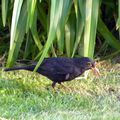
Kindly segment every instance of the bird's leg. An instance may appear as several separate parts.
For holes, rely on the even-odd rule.
[[[66,86],[60,82],[58,83],[65,88],[66,88]]]
[[[70,91],[71,91],[71,89],[67,87],[63,84],[60,82],[58,83],[66,89]]]
[[[56,82],[53,82],[52,85],[53,88],[55,88]]]

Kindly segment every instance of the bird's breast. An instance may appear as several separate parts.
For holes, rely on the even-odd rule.
[[[73,72],[69,74],[66,75],[66,77],[67,79],[65,80],[72,80],[84,73],[84,71],[83,70],[78,68],[74,68]]]

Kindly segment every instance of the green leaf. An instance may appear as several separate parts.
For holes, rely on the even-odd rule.
[[[114,37],[105,24],[99,16],[98,23],[98,28],[97,29],[100,34],[101,34],[108,44],[112,46],[114,48],[118,50],[120,49],[120,42]]]
[[[116,25],[116,29],[119,29],[119,41],[120,39],[120,0],[118,0],[118,19]]]
[[[60,16],[59,20],[60,18],[57,30],[57,41],[58,49],[60,53],[63,53],[64,49],[64,40],[65,32],[64,32],[66,20],[68,19],[68,14],[69,14],[72,3],[72,1],[70,0],[64,1],[63,0],[59,1],[58,5],[59,3],[61,14],[60,12]]]
[[[37,0],[27,0],[27,9],[28,15],[27,20],[26,33],[27,33],[29,28],[31,28],[33,22],[35,10],[36,6]]]
[[[13,3],[15,4],[13,12],[12,25],[11,36],[11,40],[10,42],[11,44],[8,57],[7,63],[7,67],[11,67],[14,63],[17,58],[21,45],[22,44],[25,33],[25,31],[27,16],[26,5],[27,5],[25,1],[22,7],[21,6],[20,8],[21,4]],[[17,10],[16,8],[16,5],[17,6]]]
[[[13,13],[12,18],[11,31],[10,44],[10,49],[14,48],[13,47],[14,42],[15,40],[15,36],[17,32],[17,28],[18,22],[20,15],[22,5],[23,1],[24,0],[17,0],[19,1],[15,0],[14,3]]]
[[[34,16],[32,17],[34,17],[31,29],[32,35],[36,45],[38,48],[40,52],[43,47],[40,41],[39,36],[37,30],[37,12],[35,12]]]
[[[37,10],[38,14],[37,13],[38,17],[38,18],[43,27],[46,32],[47,32],[47,16],[44,9],[41,4],[38,4],[37,6],[38,10],[37,8],[38,12]]]
[[[88,57],[93,58],[95,45],[96,35],[97,24],[98,18],[99,2],[99,0],[88,0],[86,1],[85,16],[85,23],[84,38],[84,56]]]
[[[26,38],[25,50],[24,51],[23,59],[26,59],[29,55],[31,52],[31,48],[33,44],[32,43],[32,37],[29,31]]]
[[[3,26],[5,27],[7,15],[8,9],[8,4],[9,0],[2,0],[2,16]]]
[[[84,8],[83,7],[83,2],[85,1],[80,0],[79,1],[78,3],[78,1],[74,1],[75,10],[76,16],[76,37],[73,50],[72,55],[73,58],[74,56],[76,51],[79,45],[82,35],[84,28],[83,30],[84,26],[84,14],[83,16],[84,12],[81,12],[81,10],[84,11],[81,9],[86,9]],[[82,1],[82,3],[80,2]]]
[[[116,25],[116,29],[119,29],[120,27],[120,18],[118,18],[117,21]]]
[[[65,38],[66,52],[68,57],[72,57],[71,56],[73,49],[75,38],[75,32],[76,26],[75,28],[76,24],[75,13],[73,12],[71,12],[70,16],[66,25],[65,26]]]

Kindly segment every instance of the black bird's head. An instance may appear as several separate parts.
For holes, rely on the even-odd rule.
[[[96,68],[96,62],[93,60],[87,57],[82,57],[84,58],[79,58],[81,59],[80,62],[80,67],[85,70],[87,70],[91,69],[96,76],[100,76],[99,70]]]

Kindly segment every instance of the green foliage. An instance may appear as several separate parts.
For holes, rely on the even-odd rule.
[[[13,65],[18,57],[26,59],[35,59],[39,60],[38,64],[35,70],[36,70],[44,58],[48,56],[59,56],[76,57],[87,56],[92,58],[94,57],[94,53],[98,55],[103,55],[103,52],[107,54],[110,52],[114,52],[119,51],[120,47],[119,48],[120,44],[119,40],[119,18],[120,10],[119,1],[115,1],[111,0],[109,1],[95,0],[65,0],[67,1],[61,0],[28,0],[30,1],[24,0],[20,0],[16,1],[12,0],[1,0],[1,14],[2,18],[0,18],[0,36],[4,36],[10,33],[10,44],[7,62],[7,66],[9,67]],[[3,47],[6,42],[2,42]],[[116,32],[115,26],[118,30]],[[106,47],[103,46],[105,42]],[[3,31],[7,28],[7,31]],[[9,43],[8,39],[7,41],[8,45]],[[3,51],[2,47],[0,51]],[[8,46],[5,47],[8,49]]]
[[[8,10],[7,12],[8,8],[8,2],[10,1],[6,0],[2,0],[2,16],[3,26],[5,27],[7,15]]]
[[[25,1],[25,4],[22,6],[22,0],[21,1],[21,2],[17,1],[16,0],[14,4],[13,15],[11,30],[10,47],[7,63],[7,66],[12,66],[17,58],[21,45],[22,44],[25,33],[25,29],[27,16],[26,5],[27,5]],[[22,7],[22,11],[20,13],[21,8]]]
[[[99,0],[94,0],[96,1],[92,0],[88,0],[86,1],[85,10],[85,21],[84,36],[84,50],[83,48],[84,52],[84,56],[87,56],[93,58],[94,53],[95,41],[96,35],[97,21],[98,17],[99,5]]]
[[[104,38],[106,41],[107,43],[108,41],[108,45],[109,44],[113,47],[118,50],[120,50],[120,43],[112,34],[108,29],[104,23],[101,18],[99,18],[98,25],[98,32],[100,32],[100,33]]]

